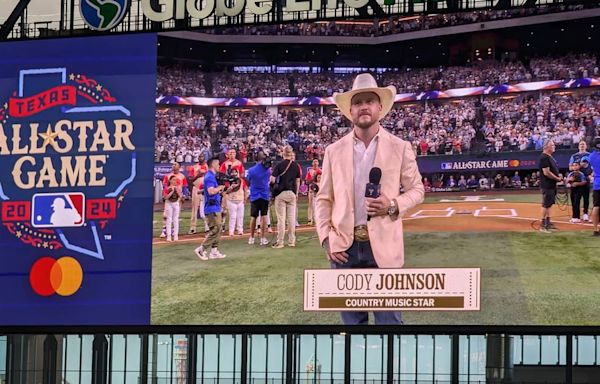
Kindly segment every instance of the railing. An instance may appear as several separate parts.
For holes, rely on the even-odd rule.
[[[347,328],[331,327],[314,327],[315,333],[293,333],[295,327],[289,325],[290,333],[255,333],[258,327],[227,327],[244,333],[232,334],[197,334],[191,329],[178,328],[179,334],[152,333],[100,334],[107,330],[99,328],[88,331],[95,334],[55,334],[57,351],[53,352],[44,347],[47,336],[43,334],[13,334],[0,336],[0,384],[4,384],[9,374],[11,382],[32,382],[47,376],[46,368],[38,363],[48,356],[58,356],[56,370],[50,376],[60,378],[60,382],[72,384],[90,382],[91,378],[104,375],[112,383],[255,383],[420,383],[497,382],[488,369],[496,369],[496,374],[514,375],[512,383],[524,383],[528,374],[538,375],[537,382],[569,382],[566,371],[599,373],[597,328],[539,328],[540,335],[516,332],[536,329],[513,327],[515,334],[494,334],[495,327],[468,327],[474,331],[486,334],[446,333],[467,328],[447,327],[407,327],[397,328],[375,327]],[[489,340],[502,340],[502,348],[495,349]],[[512,356],[501,353],[507,348],[512,348]],[[6,361],[11,361],[12,371],[6,371]],[[105,348],[106,354],[98,355],[97,348]],[[322,333],[326,328],[335,333]],[[503,354],[505,361],[497,358]],[[301,327],[306,331],[312,327]]]

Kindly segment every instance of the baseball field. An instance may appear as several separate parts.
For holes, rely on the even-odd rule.
[[[418,325],[426,324],[567,325],[597,325],[600,302],[600,238],[593,237],[590,223],[570,224],[571,210],[570,205],[555,205],[552,219],[560,230],[550,233],[539,233],[540,193],[515,191],[503,194],[472,192],[448,194],[428,194],[424,203],[404,215],[405,249],[405,268],[481,267],[481,310],[472,312],[404,312],[404,323]],[[202,240],[204,234],[182,235],[178,243],[168,243],[158,237],[162,226],[162,205],[155,205],[154,221],[155,235],[153,258],[152,324],[341,324],[338,313],[303,312],[303,269],[328,268],[328,262],[318,242],[314,227],[306,226],[307,202],[304,198],[299,204],[299,222],[297,247],[274,250],[269,247],[247,244],[248,236],[222,237],[220,250],[228,256],[224,259],[200,261],[193,252]],[[180,233],[188,233],[191,208],[187,202],[182,209]],[[246,206],[246,222],[250,218]],[[276,222],[273,214],[273,228]]]

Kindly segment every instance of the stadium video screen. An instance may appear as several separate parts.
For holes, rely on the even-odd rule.
[[[593,234],[594,182],[590,175],[598,159],[593,155],[600,110],[599,78],[587,73],[570,78],[524,78],[507,86],[450,82],[422,89],[423,79],[440,69],[371,71],[310,73],[309,67],[272,73],[272,68],[240,67],[207,71],[200,66],[157,57],[156,35],[134,35],[2,43],[1,50],[12,54],[0,58],[0,239],[0,325],[245,324],[353,324],[368,323],[418,325],[598,325],[597,239]],[[527,70],[512,62],[503,70],[513,73]],[[565,179],[552,183],[542,167]]]

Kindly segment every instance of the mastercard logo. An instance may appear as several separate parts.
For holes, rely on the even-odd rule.
[[[512,167],[518,167],[520,165],[520,161],[518,160],[510,160],[509,162],[509,166]]]
[[[63,296],[70,296],[77,292],[81,286],[83,278],[83,272],[81,266],[77,260],[71,257],[63,257],[58,259],[54,259],[50,257],[44,257],[37,260],[31,268],[29,278],[31,286],[35,293],[41,296],[49,296],[56,294]]]

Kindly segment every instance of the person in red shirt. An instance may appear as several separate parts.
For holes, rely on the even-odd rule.
[[[166,233],[168,242],[174,241],[178,241],[179,225],[179,219],[182,197],[182,186],[177,184],[177,178],[175,175],[171,175],[168,179],[169,183],[163,196],[165,201],[165,208],[164,210],[166,218]]]
[[[319,160],[315,158],[312,162],[312,167],[308,169],[308,171],[305,180],[307,185],[309,185],[315,180],[317,176],[322,174],[322,170],[319,167]],[[315,194],[309,187],[308,196],[309,200],[308,207],[308,224],[313,226],[313,213],[314,213],[313,209]]]
[[[180,206],[184,197],[189,195],[189,192],[187,179],[184,174],[180,172],[180,163],[173,163],[172,172],[166,175],[163,179],[163,196],[167,196],[169,193],[169,187],[172,185],[181,189],[182,194],[181,198],[178,203]],[[177,233],[171,235],[173,236],[167,236],[167,228],[166,224],[167,218],[167,207],[165,204],[165,209],[163,213],[163,229],[160,238],[169,237],[176,237]],[[171,176],[175,176],[174,177],[173,181],[170,181]]]
[[[227,196],[227,201],[228,211],[230,215],[229,226],[229,236],[234,236],[234,233],[238,235],[243,235],[244,215],[244,203],[249,194],[248,188],[245,180],[241,178],[236,168],[232,168],[230,177],[237,179],[237,181],[233,181],[224,192],[224,196]]]
[[[196,233],[197,227],[197,218],[199,217],[204,221],[205,227],[205,232],[208,232],[208,225],[204,213],[204,199],[203,186],[204,176],[208,171],[208,167],[205,160],[205,156],[200,154],[198,163],[193,166],[190,174],[191,182],[193,186],[192,191],[192,210],[189,234],[193,234]]]
[[[241,161],[236,158],[237,153],[235,149],[231,148],[226,152],[226,159],[221,165],[219,170],[221,173],[230,174],[230,169],[237,169],[239,177],[244,177],[245,173],[245,168]],[[222,202],[222,218],[223,232],[227,228],[226,223],[228,212],[227,195],[223,195]],[[226,184],[225,187],[227,188],[230,186]]]
[[[319,160],[322,160],[324,151],[323,147],[320,145],[315,145],[315,147],[313,150],[313,156]]]
[[[239,150],[239,154],[240,160],[242,163],[243,164],[245,164],[247,161],[248,152],[245,144],[242,144]]]
[[[420,154],[423,156],[427,155],[429,148],[428,142],[424,139],[422,139],[419,145],[420,147]]]
[[[453,141],[453,150],[454,154],[462,154],[462,142],[459,138],[455,138]]]
[[[313,147],[312,145],[308,145],[305,149],[305,154],[307,159],[313,158]]]
[[[232,148],[228,150],[226,156],[226,160],[221,164],[220,169],[220,173],[228,173],[228,170],[235,167],[238,171],[238,173],[242,178],[245,173],[244,165],[241,161],[236,158],[236,150]]]

